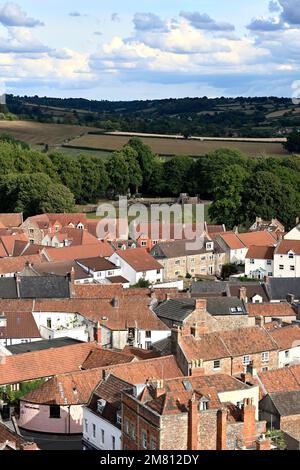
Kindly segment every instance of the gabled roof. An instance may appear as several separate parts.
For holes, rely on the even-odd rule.
[[[169,299],[157,305],[154,309],[155,313],[159,318],[183,322],[195,309],[195,299]]]
[[[80,343],[80,344],[38,351],[5,357],[0,364],[0,385],[13,384],[66,373],[71,372],[78,371],[90,352],[98,347],[95,343]]]
[[[133,362],[132,363],[109,367],[107,370],[111,372],[111,374],[125,381],[130,384],[136,385],[143,384],[150,379],[166,379],[178,377],[182,377],[183,375],[181,370],[178,365],[174,356],[163,356],[165,357],[156,358],[143,361]]]
[[[21,256],[16,257],[12,257],[0,259],[0,274],[13,274],[21,272],[23,270],[27,263],[37,263],[45,261],[44,257],[38,254],[37,255]]]
[[[248,251],[246,255],[246,259],[269,260],[273,260],[274,255],[275,247],[265,246],[250,246]]]
[[[113,270],[118,269],[113,263],[102,257],[93,257],[91,258],[87,258],[77,259],[76,262],[85,267],[93,271],[93,272],[102,271],[109,271]]]
[[[86,404],[89,400],[91,394],[96,386],[99,382],[102,376],[102,371],[98,369],[92,369],[94,370],[81,371],[60,375],[58,375],[48,380],[39,386],[35,390],[31,391],[21,398],[21,401],[36,404],[54,404],[62,406],[67,405],[77,405]]]
[[[226,293],[228,282],[222,281],[221,282],[215,281],[193,281],[190,289],[192,294],[222,294]]]
[[[202,335],[196,338],[192,335],[184,336],[180,338],[180,345],[189,361],[201,359],[207,361],[229,357],[238,357],[263,352],[272,351],[278,349],[277,345],[263,328],[255,327],[248,327],[233,330],[223,331]]]
[[[263,299],[263,302],[269,302],[269,298],[265,289],[264,284],[252,282],[240,283],[239,283],[232,282],[228,283],[228,295],[235,297],[238,297],[241,288],[245,288],[246,290],[246,295],[248,299],[248,302],[252,300],[254,296],[258,295],[259,296]]]
[[[293,366],[277,369],[264,372],[259,372],[258,375],[259,380],[263,387],[265,394],[275,393],[279,392],[300,391],[300,365]]]
[[[137,272],[142,272],[150,270],[161,270],[163,266],[144,249],[142,248],[134,248],[136,249],[120,250],[116,252],[120,258],[121,258],[128,264]]]
[[[280,278],[270,277],[265,284],[267,291],[270,300],[286,300],[288,294],[294,295],[296,300],[300,300],[300,278]]]
[[[281,350],[289,349],[293,347],[300,346],[300,328],[297,326],[291,325],[269,331],[270,336],[271,336]]]
[[[295,312],[291,306],[291,305],[286,302],[282,302],[278,303],[261,303],[257,304],[255,303],[251,303],[247,304],[249,316],[254,317],[261,317],[259,316],[268,317],[275,317],[273,318],[282,317],[289,317],[296,316]]]
[[[151,252],[154,257],[158,259],[169,259],[197,255],[206,253],[206,243],[210,243],[213,241],[207,238],[202,241],[199,240],[199,245],[194,241],[183,240],[179,240],[168,242],[159,243],[152,248]],[[222,252],[221,247],[214,241],[214,251]],[[212,252],[211,250],[207,252]]]
[[[293,252],[296,255],[300,255],[300,241],[298,240],[292,240],[282,239],[284,240],[280,241],[276,248],[275,253],[275,255],[285,255],[289,253],[289,252]]]
[[[23,220],[23,214],[21,213],[1,213],[0,216],[0,221],[3,226],[8,227],[18,227],[22,224]]]
[[[112,247],[106,242],[98,241],[97,243],[88,245],[83,245],[73,246],[58,248],[52,248],[45,247],[44,251],[46,258],[50,261],[56,261],[73,260],[82,258],[87,257],[108,257],[112,255],[113,251]]]
[[[234,250],[241,249],[245,249],[246,247],[244,244],[237,235],[233,232],[228,232],[224,233],[221,233],[219,236],[226,244],[230,249]]]
[[[35,321],[31,312],[6,312],[2,315],[6,318],[7,323],[7,327],[0,327],[0,339],[20,339],[41,338],[37,325]]]
[[[82,369],[91,369],[110,366],[113,364],[118,364],[129,363],[136,359],[134,355],[129,355],[109,350],[101,349],[96,349],[91,351],[89,355],[86,359],[82,365]]]
[[[238,238],[241,240],[244,245],[248,247],[253,246],[272,246],[276,244],[277,243],[277,239],[270,232],[266,231],[258,231],[260,232],[256,232],[240,233],[238,234]]]

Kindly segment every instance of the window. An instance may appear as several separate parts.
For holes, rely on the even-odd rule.
[[[290,258],[288,259],[294,259],[294,254],[293,253],[289,253],[288,257]]]
[[[270,369],[267,367],[263,367],[262,370],[262,372],[266,372]]]
[[[151,331],[146,331],[146,338],[151,338]]]
[[[143,449],[147,449],[147,432],[143,430],[142,433],[142,445]]]
[[[135,426],[136,425],[132,424],[131,429],[131,434],[132,440],[135,440],[136,436],[135,431]]]
[[[251,259],[250,262],[250,264],[255,264],[255,260],[253,259]]]
[[[152,342],[150,341],[146,342],[145,343],[145,349],[147,350],[151,350],[152,346]]]
[[[271,266],[270,265],[272,264],[272,260],[267,260],[267,265]]]
[[[50,416],[49,416],[50,418],[59,419],[60,417],[60,406],[58,405],[50,405]]]
[[[103,445],[105,441],[105,433],[103,429],[101,431],[101,441]]]
[[[143,247],[147,246],[147,241],[142,241],[141,244],[142,248]]]
[[[180,275],[180,271],[176,271],[175,274],[175,276],[179,276]]]
[[[284,265],[279,265],[279,270],[284,270]]]
[[[268,362],[269,360],[269,352],[263,352],[261,355],[262,362]]]
[[[291,351],[287,350],[285,352],[285,358],[289,358],[290,352]]]
[[[290,267],[290,271],[295,271],[295,266],[291,265]]]
[[[52,322],[51,318],[47,318],[47,328],[51,329],[52,327]]]
[[[190,261],[192,263],[196,262],[195,261],[195,258],[191,258]]]
[[[115,436],[112,436],[112,450],[115,450],[116,444],[115,446],[116,442]]]
[[[273,273],[272,272],[268,272],[268,275],[269,277],[273,275]]]
[[[32,239],[30,239],[30,244],[34,245],[32,244],[34,244],[34,240]]]
[[[175,265],[180,265],[180,260],[176,260],[175,263]]]
[[[161,272],[161,270],[159,268],[157,271],[157,274],[160,274]]]
[[[214,370],[220,369],[221,368],[221,364],[220,360],[215,360],[213,366]]]
[[[245,355],[244,357],[243,355],[243,365],[249,365],[250,363],[250,357],[249,355]]]
[[[114,275],[114,271],[108,271],[108,276],[113,276]]]
[[[92,426],[93,438],[97,437],[96,436],[96,426],[94,423]]]
[[[157,446],[156,441],[154,438],[151,438],[151,450],[156,450]]]
[[[127,419],[125,419],[124,427],[124,431],[126,435],[129,435],[129,420]]]

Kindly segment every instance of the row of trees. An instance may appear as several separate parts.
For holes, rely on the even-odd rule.
[[[300,212],[300,157],[268,158],[249,158],[237,151],[221,149],[197,159],[185,156],[179,156],[164,160],[155,155],[150,148],[138,139],[134,138],[121,150],[112,154],[107,160],[88,155],[73,156],[59,152],[43,153],[32,150],[16,141],[0,137],[0,159],[1,171],[0,181],[1,211],[24,211],[25,215],[48,211],[73,211],[75,203],[86,203],[95,202],[104,197],[112,198],[129,192],[157,196],[177,196],[182,192],[199,195],[203,198],[214,201],[209,210],[210,218],[218,223],[225,223],[229,229],[236,225],[248,225],[256,215],[268,219],[278,216],[287,227],[293,225]]]

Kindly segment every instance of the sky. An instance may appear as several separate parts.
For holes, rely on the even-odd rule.
[[[264,96],[268,95],[291,97],[300,94],[300,0],[138,0],[21,0],[14,2],[4,2],[0,1],[0,90],[20,95],[30,95],[117,100],[150,99],[203,96]]]

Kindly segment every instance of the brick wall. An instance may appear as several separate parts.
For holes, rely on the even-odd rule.
[[[263,368],[268,367],[268,370],[272,370],[278,368],[278,355],[277,351],[269,351],[269,362],[262,362],[262,353],[253,354],[249,354],[251,362],[253,360],[253,366],[259,373]],[[243,356],[233,358],[232,363],[232,375],[237,375],[245,371],[245,367],[243,364]]]

